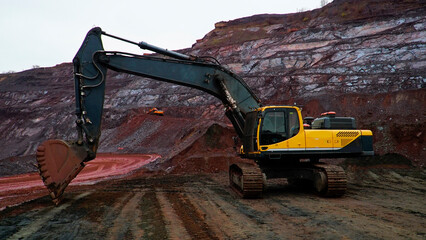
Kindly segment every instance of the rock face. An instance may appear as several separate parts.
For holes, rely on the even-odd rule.
[[[375,149],[377,154],[397,153],[409,158],[416,166],[423,166],[426,162],[425,132],[426,74],[426,4],[421,0],[390,1],[372,0],[366,1],[336,0],[323,8],[307,12],[283,15],[259,15],[216,24],[215,28],[191,47],[180,52],[201,56],[212,56],[244,79],[265,104],[302,105],[304,116],[317,116],[324,111],[334,110],[341,116],[352,116],[357,119],[359,128],[371,129],[374,133]],[[123,73],[109,71],[100,152],[157,152],[169,158],[186,148],[206,132],[212,121],[226,123],[221,104],[217,99],[197,90],[142,78]],[[32,157],[38,144],[49,138],[71,139],[75,137],[74,122],[74,98],[72,64],[66,63],[50,68],[39,68],[18,73],[0,74],[0,136],[3,142],[0,160],[1,175],[32,169],[27,163],[33,162]],[[147,107],[163,107],[166,118],[146,116]]]

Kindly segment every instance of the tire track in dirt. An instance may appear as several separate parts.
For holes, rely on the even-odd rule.
[[[104,226],[106,226],[111,227],[111,223],[115,220],[116,216],[120,214],[121,208],[122,210],[124,205],[125,206],[134,195],[134,193],[132,192],[128,192],[124,194],[121,192],[116,191],[112,192],[113,191],[109,191],[105,194],[107,194],[112,197],[115,201],[112,206],[107,209],[105,209],[104,215],[101,217],[103,225],[107,222],[110,224]],[[119,198],[115,195],[117,195],[120,194]],[[106,197],[107,195],[103,196]]]
[[[156,190],[157,196],[157,197],[159,201],[163,216],[165,217],[165,222],[168,235],[168,239],[180,240],[181,239],[190,239],[190,237],[184,226],[184,225],[182,221],[176,213],[173,208],[171,203],[170,203],[166,197],[166,194],[162,191],[164,190]]]
[[[196,208],[188,198],[185,193],[184,195],[180,192],[166,192],[165,195],[167,199],[171,204],[174,211],[178,215],[182,222],[186,230],[192,239],[219,239],[214,233],[211,229],[209,225],[205,221],[205,214]]]
[[[426,224],[426,207],[424,203],[424,195],[419,195],[416,193],[408,193],[403,192],[395,193],[393,189],[387,190],[379,189],[375,187],[370,188],[367,186],[357,190],[362,193],[355,193],[352,188],[353,196],[345,204],[351,204],[348,206],[342,206],[352,214],[354,218],[359,219],[367,218],[372,223],[367,225],[370,232],[375,232],[379,235],[390,236],[388,235],[409,237],[411,239],[424,239],[426,232],[424,227]],[[359,225],[358,220],[354,225]]]
[[[155,188],[150,187],[145,193],[142,199],[140,199],[139,204],[140,211],[142,212],[141,218],[142,218],[141,226],[144,231],[144,236],[140,239],[166,239],[168,238],[165,221],[161,208],[160,202],[158,199]]]
[[[8,238],[6,239],[22,239],[27,238],[31,236],[42,228],[46,223],[46,222],[55,217],[55,215],[59,214],[78,200],[86,197],[90,195],[92,192],[85,192],[81,194],[80,194],[74,198],[70,201],[63,204],[57,207],[52,206],[48,208],[47,212],[40,216],[36,217],[36,219],[28,225],[24,226],[17,232]]]
[[[206,188],[200,193],[193,192],[187,195],[189,200],[206,215],[205,216],[204,220],[212,229],[220,239],[262,239],[261,235],[256,233],[256,229],[259,229],[258,221],[254,220],[238,210],[235,205],[224,199],[222,195],[219,195],[215,192]]]
[[[125,181],[120,183],[109,185],[104,191],[109,194],[116,194],[121,195],[120,199],[114,201],[118,202],[110,209],[108,209],[102,218],[102,222],[101,226],[108,226],[106,230],[109,233],[105,235],[106,239],[121,239],[125,238],[136,239],[167,239],[167,234],[164,217],[162,214],[160,201],[158,200],[154,186],[151,181],[147,181],[145,184],[139,183],[135,184],[133,188],[126,187],[127,182]]]
[[[70,239],[228,239],[399,239],[424,239],[425,209],[423,196],[416,189],[411,192],[395,192],[394,188],[410,187],[405,183],[398,183],[390,189],[385,189],[388,183],[371,187],[348,184],[348,194],[341,198],[322,198],[308,191],[294,189],[285,182],[268,181],[268,186],[263,199],[242,199],[229,188],[227,174],[205,175],[170,175],[161,176],[153,175],[97,184],[95,188],[88,186],[72,187],[65,197],[63,204],[57,208],[53,208],[47,196],[3,210],[0,217],[0,239],[17,239],[21,238],[38,239],[42,238],[47,239],[63,238]],[[384,174],[380,177],[388,177]]]
[[[369,199],[368,204],[355,199],[353,195],[349,194],[342,198],[321,198],[306,190],[294,190],[286,184],[279,186],[268,186],[263,199],[253,200],[234,198],[232,193],[227,193],[226,186],[211,186],[202,188],[203,193],[199,194],[191,193],[191,200],[207,215],[205,219],[210,225],[218,221],[228,223],[213,229],[220,232],[228,239],[227,233],[237,239],[250,238],[255,239],[259,236],[271,239],[306,239],[306,236],[320,236],[331,239],[356,239],[361,236],[368,239],[380,237],[391,239],[397,236],[408,236],[412,239],[421,239],[422,233],[421,226],[424,221],[417,212],[412,213],[418,217],[385,209],[381,203],[388,201],[379,193],[368,194],[377,199]],[[243,223],[243,227],[235,226],[227,222],[231,214],[236,222]],[[250,235],[241,234],[250,223],[247,218],[254,222],[254,227],[248,227]],[[408,219],[412,219],[417,222],[410,228],[410,223],[404,222]],[[398,201],[391,200],[391,205],[395,206]],[[208,200],[200,201],[203,197],[207,196]],[[417,229],[414,233],[408,229]],[[232,208],[239,211],[232,211]]]
[[[230,189],[226,183],[214,181],[210,179],[204,179],[197,183],[193,183],[189,186],[185,185],[185,191],[189,200],[193,203],[196,208],[205,215],[204,220],[207,223],[220,239],[294,239],[292,232],[288,233],[287,229],[286,222],[280,220],[267,204],[264,204],[263,199],[242,199]],[[258,203],[258,207],[254,209],[253,204]],[[286,226],[286,230],[283,232],[283,226]]]
[[[409,236],[410,239],[417,239],[421,236],[411,230],[416,229],[421,229],[421,225],[424,220],[405,214],[389,210],[380,205],[387,200],[382,191],[368,194],[374,198],[366,201],[356,199],[356,194],[349,192],[342,198],[323,198],[305,193],[274,194],[274,196],[267,196],[266,203],[274,208],[278,209],[282,216],[290,216],[289,220],[286,224],[296,224],[299,232],[302,231],[308,235],[318,235],[330,238],[344,238],[355,239],[361,236],[368,239],[370,238],[374,239],[378,237],[386,239],[393,239],[397,236]],[[411,219],[416,223],[407,223],[405,219]],[[393,206],[398,201],[392,201]]]
[[[115,218],[112,226],[109,230],[106,239],[122,239],[125,237],[131,237],[134,239],[142,239],[144,232],[139,226],[141,223],[141,217],[142,215],[140,209],[138,208],[139,200],[143,197],[144,193],[139,192],[135,194],[133,193],[128,194],[125,198],[124,205],[120,206],[121,210],[119,214]]]
[[[283,192],[283,196],[276,196],[272,198],[266,198],[264,203],[277,213],[275,216],[287,225],[292,226],[291,233],[294,234],[294,238],[303,239],[307,236],[322,236],[326,239],[355,239],[361,236],[369,238],[363,231],[359,231],[346,224],[344,220],[341,216],[336,216],[333,210],[330,211],[328,204],[323,205],[323,201],[328,201],[331,199],[324,199],[317,197],[312,197],[307,193],[302,195]],[[299,204],[300,200],[303,203]],[[336,211],[339,212],[340,208]],[[253,207],[258,208],[258,206]]]

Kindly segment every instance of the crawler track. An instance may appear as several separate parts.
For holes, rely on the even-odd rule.
[[[263,189],[263,177],[261,169],[257,165],[239,164],[234,164],[230,166],[229,173],[230,185],[234,191],[244,198],[257,198],[262,197]]]
[[[347,180],[346,175],[344,169],[338,166],[334,165],[330,165],[322,163],[319,164],[315,164],[315,168],[316,167],[326,175],[326,185],[323,191],[320,192],[321,195],[328,197],[339,197],[345,194],[347,187]]]

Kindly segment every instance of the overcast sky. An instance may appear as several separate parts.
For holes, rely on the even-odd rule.
[[[258,14],[269,13],[281,14],[314,9],[320,6],[320,0],[215,0],[211,1],[195,0],[97,0],[0,0],[0,73],[30,69],[34,66],[49,67],[65,62],[71,62],[86,34],[93,27],[98,26],[108,33],[122,37],[136,42],[144,41],[157,46],[173,50],[191,47],[196,41],[213,29],[216,22],[225,21]],[[105,50],[113,50],[130,51],[136,53],[143,53],[136,47],[123,45],[115,40],[110,40],[103,37]]]

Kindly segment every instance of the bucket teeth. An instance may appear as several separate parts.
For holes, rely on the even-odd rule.
[[[44,173],[48,172],[46,171],[48,170],[46,165],[42,166],[40,166],[40,172]]]
[[[53,200],[54,198],[55,200],[56,196],[54,192],[50,192],[50,195]]]
[[[37,149],[36,156],[37,163],[37,168],[44,184],[48,190],[53,202],[57,205],[60,203],[64,190],[68,185],[78,174],[82,170],[84,166],[83,162],[87,155],[87,154],[83,147],[73,145],[61,140],[48,140],[40,145]]]
[[[45,186],[47,186],[51,184],[52,184],[52,178],[51,180],[50,176],[41,176],[42,178],[43,183],[44,181]]]
[[[39,147],[38,145],[37,152],[44,152],[45,150],[45,146],[41,145]]]
[[[53,204],[54,202],[55,206],[58,206],[62,200],[63,199],[63,195],[60,195],[60,196],[53,198],[52,197]]]

